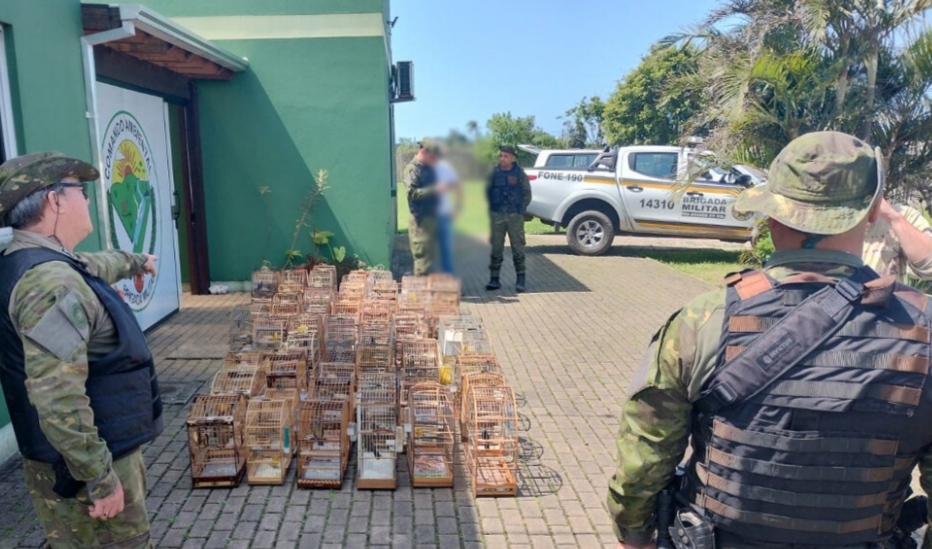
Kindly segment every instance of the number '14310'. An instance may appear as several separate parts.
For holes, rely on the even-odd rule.
[[[675,201],[653,199],[640,199],[640,206],[643,208],[658,209],[662,209],[673,210],[675,206]]]

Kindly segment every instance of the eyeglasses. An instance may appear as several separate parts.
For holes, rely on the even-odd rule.
[[[77,188],[81,189],[81,193],[85,199],[88,199],[89,197],[87,185],[86,183],[60,183],[59,185],[64,188]]]

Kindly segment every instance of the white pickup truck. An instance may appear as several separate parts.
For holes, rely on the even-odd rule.
[[[663,146],[635,146],[598,150],[543,150],[521,144],[523,150],[537,155],[535,167],[526,170],[532,189],[532,201],[526,211],[550,225],[566,227],[568,245],[575,253],[583,255],[600,255],[608,250],[616,234],[643,234],[742,241],[750,240],[754,219],[740,220],[734,217],[732,208],[736,195],[746,187],[763,182],[760,170],[739,166],[728,170],[712,169],[695,179],[683,190],[687,173],[695,173],[695,150],[687,147]]]

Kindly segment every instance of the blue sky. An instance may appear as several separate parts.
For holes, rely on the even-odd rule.
[[[451,128],[464,131],[468,120],[475,120],[483,127],[493,113],[509,111],[516,116],[535,115],[537,125],[558,136],[563,124],[557,118],[584,96],[600,95],[605,100],[621,77],[635,67],[654,41],[700,21],[716,4],[715,0],[438,0],[392,0],[392,13],[399,18],[391,36],[394,61],[414,61],[416,101],[395,105],[397,137],[445,136]]]

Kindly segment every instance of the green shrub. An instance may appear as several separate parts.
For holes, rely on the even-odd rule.
[[[766,219],[761,219],[756,224],[754,232],[756,236],[753,240],[753,244],[752,248],[743,252],[739,258],[740,263],[756,268],[762,267],[770,258],[774,252],[774,248],[769,229]]]

